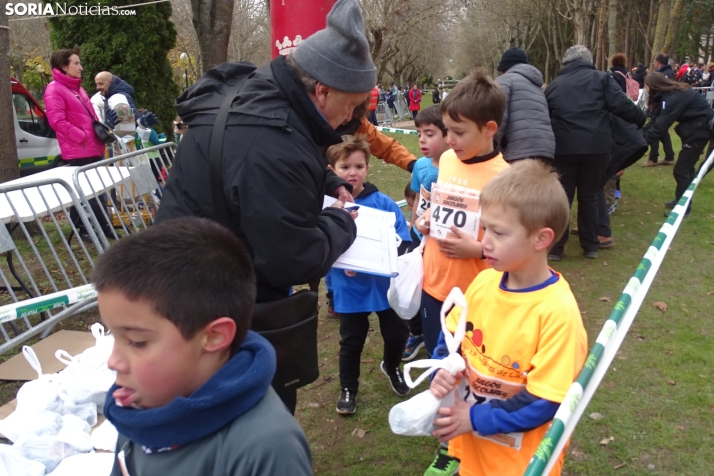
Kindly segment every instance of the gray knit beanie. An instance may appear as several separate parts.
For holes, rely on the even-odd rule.
[[[294,59],[305,72],[319,82],[340,91],[354,93],[367,93],[375,87],[377,78],[377,70],[371,58],[369,45],[365,35],[362,16],[357,0],[337,0],[327,17],[327,26],[301,42],[293,54]]]
[[[593,65],[593,58],[591,53],[588,48],[582,45],[574,45],[566,50],[563,59],[563,63],[564,65],[572,61],[581,60]]]

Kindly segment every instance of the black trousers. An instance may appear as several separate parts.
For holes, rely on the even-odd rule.
[[[658,161],[659,151],[659,144],[661,140],[664,151],[664,159],[670,161],[674,160],[674,153],[670,136],[669,131],[665,131],[659,141],[652,142],[649,156],[649,160],[656,163]]]
[[[675,198],[678,202],[687,189],[696,175],[695,166],[708,142],[708,139],[698,139],[683,144],[673,170],[673,175],[676,181]]]
[[[408,325],[409,331],[412,335],[417,336],[421,336],[423,333],[422,329],[421,314],[420,310],[415,316],[408,321]],[[415,233],[413,227],[410,231],[410,235],[412,239],[412,241],[407,250],[407,252],[411,252],[420,245],[421,241],[419,237]]]
[[[424,341],[426,350],[429,356],[432,356],[437,345],[440,333],[442,332],[440,317],[440,313],[443,303],[422,290],[421,315]]]
[[[106,194],[102,194],[97,198],[90,199],[88,202],[102,230],[106,236],[110,237],[112,236],[111,227],[105,217],[106,210],[102,211],[104,207],[101,201],[106,202]],[[95,163],[101,160],[104,160],[104,157],[89,157],[91,158],[73,159],[62,159],[62,165],[78,166],[79,167]],[[76,207],[70,207],[70,219],[79,232],[85,232],[84,226],[79,218],[79,214],[75,208]]]
[[[341,388],[347,388],[354,394],[358,393],[361,355],[369,329],[369,311],[360,313],[340,313],[340,332],[341,336],[339,358],[339,368]],[[383,358],[386,369],[395,368],[399,366],[408,335],[407,324],[390,308],[376,313],[379,319],[380,329],[384,343]]]
[[[574,154],[572,155],[556,155],[553,164],[561,175],[560,181],[566,193],[571,207],[577,190],[578,204],[577,220],[578,224],[580,245],[585,252],[597,251],[599,249],[598,230],[598,192],[602,192],[601,181],[609,159],[609,154]],[[551,254],[562,255],[569,236],[568,229],[551,250]]]
[[[370,111],[368,118],[369,122],[373,124],[375,126],[379,126],[378,120],[377,119],[376,110],[372,110],[374,111]]]
[[[612,237],[612,233],[610,223],[610,217],[608,214],[608,208],[606,202],[605,194],[603,190],[599,190],[597,195],[598,201],[598,229],[597,233],[599,236],[608,237],[608,238]]]

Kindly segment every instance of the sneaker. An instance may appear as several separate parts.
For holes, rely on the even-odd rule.
[[[598,251],[591,251],[589,252],[584,252],[584,256],[588,259],[597,259],[598,257]]]
[[[339,316],[339,314],[334,311],[334,296],[332,291],[330,291],[326,293],[327,301],[327,310],[328,316],[336,318],[340,317]]]
[[[341,393],[340,399],[338,401],[336,405],[336,409],[337,413],[342,414],[354,414],[356,411],[356,395],[348,389],[344,388]]]
[[[424,476],[454,476],[458,471],[460,463],[459,459],[449,455],[448,448],[441,446],[435,458],[432,463],[427,469],[424,474]]]
[[[659,165],[656,162],[649,160],[642,164],[642,167],[651,167]]]
[[[621,191],[619,190],[615,190],[614,194],[614,198],[616,199],[620,199],[621,197]]]
[[[406,343],[405,348],[403,352],[402,361],[410,361],[414,359],[417,355],[420,350],[425,347],[423,336],[415,336],[410,333],[409,337]]]
[[[609,207],[608,211],[608,215],[612,215],[617,208],[619,204],[620,203],[616,201]]]
[[[562,257],[562,255],[553,254],[549,254],[547,257],[547,260],[550,261],[557,262],[561,261]]]
[[[669,209],[673,209],[676,205],[679,202],[675,199],[672,200],[664,203],[664,208]]]
[[[675,162],[676,161],[672,159],[668,160],[665,159],[657,165],[666,166],[673,166]]]
[[[391,372],[386,371],[384,360],[380,364],[380,368],[384,375],[388,377],[392,388],[394,392],[401,396],[406,395],[411,391],[410,387],[405,383],[402,371],[397,367]]]
[[[598,236],[599,242],[599,247],[600,249],[604,249],[613,248],[615,245],[614,240],[610,237],[604,237]]]

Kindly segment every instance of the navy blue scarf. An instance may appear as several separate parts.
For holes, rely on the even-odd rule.
[[[238,352],[215,374],[203,385],[188,397],[178,397],[166,406],[148,409],[136,409],[129,407],[119,407],[111,396],[118,387],[114,384],[108,393],[104,409],[104,415],[116,428],[121,435],[138,444],[154,450],[170,447],[183,446],[216,432],[252,408],[262,399],[269,387],[275,372],[276,358],[272,346],[261,336],[250,330]]]

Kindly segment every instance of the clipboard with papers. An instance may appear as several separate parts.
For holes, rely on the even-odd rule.
[[[398,246],[401,240],[396,232],[395,225],[397,217],[394,212],[388,212],[365,206],[346,202],[345,207],[359,206],[358,217],[354,220],[357,227],[357,237],[349,249],[341,255],[332,266],[336,268],[394,278],[398,275]],[[323,205],[323,209],[329,206],[337,200],[325,195]]]

